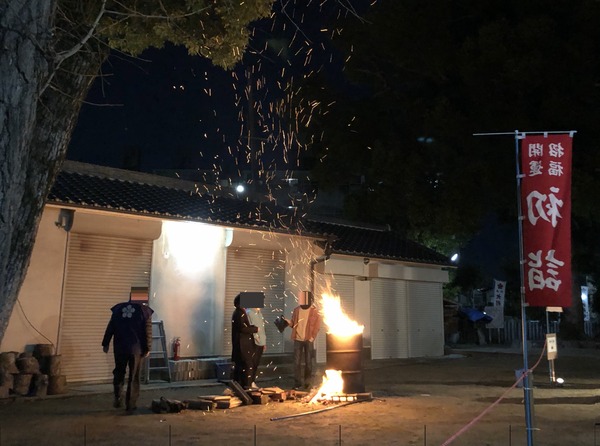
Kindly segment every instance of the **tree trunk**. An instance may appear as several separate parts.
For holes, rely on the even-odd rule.
[[[80,110],[80,106],[108,51],[85,46],[60,65],[56,64],[56,54],[74,46],[81,41],[87,30],[81,22],[66,19],[63,10],[58,16],[56,0],[33,1],[19,0],[1,2],[0,12],[0,122],[0,343],[3,338],[15,303],[26,273],[45,200],[65,156],[69,140]]]

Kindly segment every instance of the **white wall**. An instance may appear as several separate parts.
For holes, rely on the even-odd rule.
[[[323,264],[318,265],[319,272],[326,274],[326,273],[352,275],[359,277],[374,278],[387,278],[391,279],[446,283],[449,281],[448,271],[436,266],[414,265],[404,264],[400,263],[382,262],[372,259],[366,265],[361,258],[345,256],[332,256],[332,258]]]
[[[34,344],[57,344],[62,290],[62,282],[64,271],[67,239],[68,233],[54,224],[58,220],[59,209],[46,207],[43,213],[34,246],[31,259],[24,282],[19,294],[18,301],[15,305],[6,331],[0,346],[0,351],[15,351],[22,352],[30,349]]]
[[[316,268],[326,279],[329,274],[338,275],[354,276],[354,312],[356,321],[365,327],[363,334],[363,344],[366,348],[371,346],[371,332],[372,328],[371,313],[371,278],[381,278],[429,283],[446,283],[449,279],[448,272],[441,267],[411,264],[395,263],[388,261],[382,262],[372,258],[366,263],[363,258],[335,255],[327,262],[318,264]],[[442,296],[440,294],[439,301],[441,307]]]
[[[354,283],[355,289],[355,310],[356,320],[359,324],[364,325],[363,338],[363,347],[371,347],[371,286],[370,288],[371,281],[355,279]]]
[[[164,221],[161,237],[154,242],[154,251],[152,265],[150,305],[154,311],[154,320],[164,320],[168,352],[172,355],[171,346],[174,338],[181,337],[181,357],[207,356],[220,354],[223,343],[223,306],[225,287],[226,247],[226,229],[218,226],[189,222]]]

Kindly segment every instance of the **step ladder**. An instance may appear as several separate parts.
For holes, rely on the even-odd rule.
[[[148,356],[145,362],[145,374],[144,381],[147,385],[150,381],[151,374],[158,375],[160,380],[171,382],[171,373],[170,369],[163,320],[159,321],[152,321],[152,346]]]

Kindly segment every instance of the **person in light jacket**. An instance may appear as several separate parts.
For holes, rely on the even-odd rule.
[[[266,343],[265,320],[261,308],[251,308],[247,310],[248,317],[251,325],[256,326],[258,330],[255,334],[253,332],[254,348],[253,356],[252,360],[253,364],[252,376],[250,380],[251,388],[257,388],[256,381],[259,366],[263,354],[267,348]]]
[[[314,341],[320,329],[321,323],[321,316],[313,302],[312,293],[303,291],[299,297],[299,305],[293,310],[292,317],[288,324],[292,329],[291,338],[294,343],[294,376],[295,388],[309,388],[312,374],[312,359],[314,355]]]

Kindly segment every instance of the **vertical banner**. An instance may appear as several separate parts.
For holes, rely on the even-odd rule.
[[[501,281],[494,279],[494,306],[504,307],[505,293],[506,282],[505,281]]]
[[[571,301],[571,180],[572,136],[568,134],[546,134],[544,135],[525,135],[521,142],[521,190],[523,246],[525,301],[531,306],[549,306],[570,307]]]

